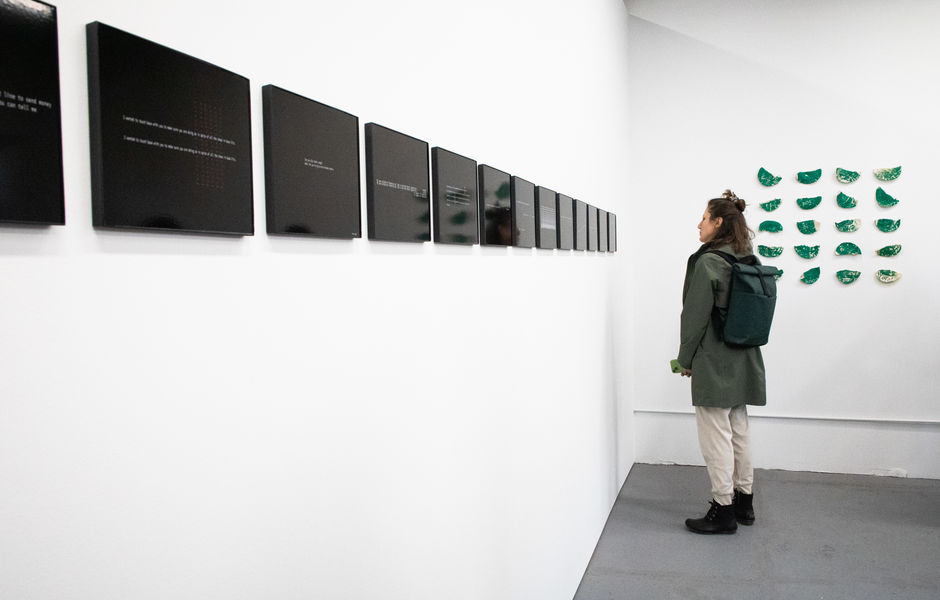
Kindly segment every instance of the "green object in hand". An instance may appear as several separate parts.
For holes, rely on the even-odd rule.
[[[672,359],[670,362],[671,371],[676,374],[678,374],[682,372],[682,368],[677,359]]]

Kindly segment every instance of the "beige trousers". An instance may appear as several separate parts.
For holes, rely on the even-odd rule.
[[[751,461],[748,420],[746,405],[740,405],[732,408],[695,407],[698,435],[700,448],[705,461],[714,499],[721,505],[728,505],[732,503],[733,490],[737,489],[744,493],[752,494],[753,470]]]

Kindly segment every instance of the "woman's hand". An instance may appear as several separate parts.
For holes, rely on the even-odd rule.
[[[680,375],[684,377],[688,377],[691,378],[692,376],[692,371],[689,369],[683,367],[681,371],[680,370]]]

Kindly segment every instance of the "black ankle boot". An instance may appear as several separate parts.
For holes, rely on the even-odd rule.
[[[728,534],[735,533],[737,529],[737,524],[733,505],[722,506],[712,499],[708,512],[703,518],[697,519],[687,519],[685,523],[688,529],[696,533],[709,534]]]
[[[749,526],[753,524],[755,520],[755,514],[753,508],[753,494],[746,494],[735,489],[732,504],[737,523],[743,525]]]

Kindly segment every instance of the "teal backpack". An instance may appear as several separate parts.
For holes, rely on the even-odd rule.
[[[726,345],[737,347],[752,347],[764,345],[768,342],[776,301],[776,282],[777,268],[760,264],[756,256],[752,255],[739,259],[730,254],[715,250],[708,251],[717,255],[732,265],[728,308],[722,308],[715,306],[712,313],[713,322],[719,335]]]

